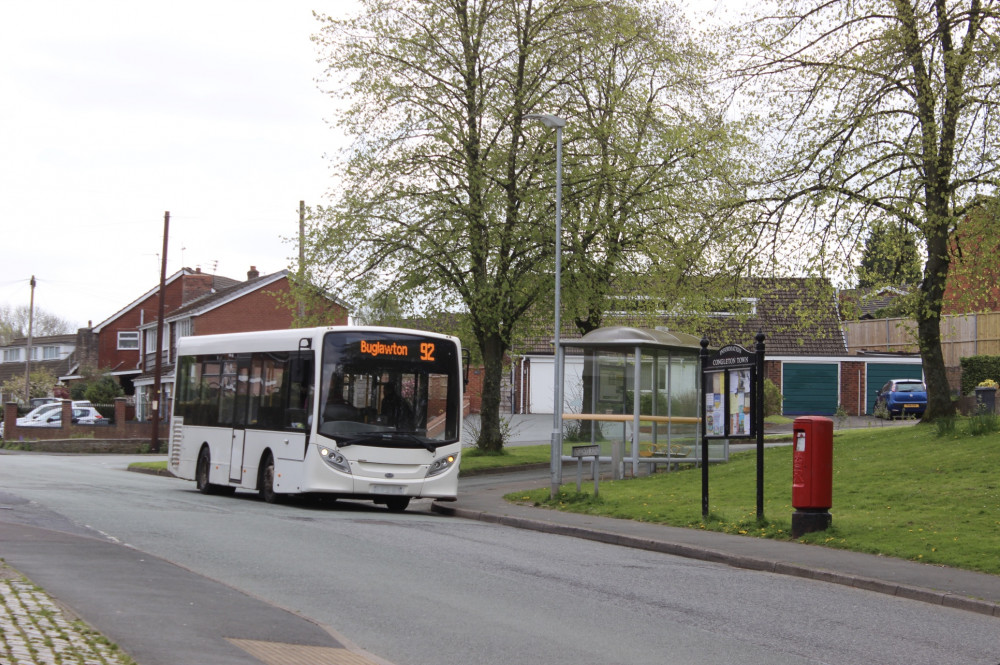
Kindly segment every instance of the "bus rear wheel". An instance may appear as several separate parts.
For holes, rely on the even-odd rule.
[[[196,486],[199,492],[203,494],[214,494],[216,490],[215,486],[209,482],[209,476],[211,460],[209,452],[207,448],[203,448],[199,455],[196,470]]]

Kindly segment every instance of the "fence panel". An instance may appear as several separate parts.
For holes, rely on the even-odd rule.
[[[943,316],[941,325],[942,349],[946,367],[959,367],[961,358],[976,355],[1000,355],[1000,312]],[[864,350],[871,351],[918,353],[919,349],[916,342],[917,333],[915,320],[896,318],[845,322],[844,328],[849,354]]]

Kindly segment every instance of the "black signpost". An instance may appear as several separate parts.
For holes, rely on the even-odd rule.
[[[757,519],[763,519],[763,470],[764,332],[756,335],[756,348],[753,352],[737,344],[725,345],[712,355],[708,352],[709,340],[702,338],[701,364],[703,396],[702,411],[702,516],[707,517],[709,510],[708,487],[709,441],[719,439],[757,439]]]

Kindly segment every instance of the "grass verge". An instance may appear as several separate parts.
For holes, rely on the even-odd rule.
[[[834,435],[833,524],[827,531],[804,535],[798,541],[986,572],[1000,575],[1000,493],[997,469],[1000,465],[1000,433],[970,436],[962,426],[945,433],[931,424],[911,427],[840,431]],[[590,492],[575,493],[575,483],[563,486],[560,497],[551,501],[548,488],[508,495],[507,499],[576,512],[768,538],[790,539],[791,515],[792,447],[782,447],[765,450],[765,520],[756,520],[756,452],[735,454],[728,464],[711,466],[709,484],[710,512],[708,520],[701,519],[701,469],[683,470],[614,482],[601,482],[597,500]]]

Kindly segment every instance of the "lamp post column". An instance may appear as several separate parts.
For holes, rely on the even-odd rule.
[[[556,209],[555,254],[555,306],[554,323],[555,327],[554,338],[555,349],[554,386],[554,417],[552,437],[551,472],[551,498],[556,498],[561,484],[562,458],[564,358],[561,343],[561,241],[562,235],[561,212],[562,162],[562,129],[564,122],[556,125]]]
[[[562,446],[564,358],[561,343],[561,252],[562,225],[561,220],[562,154],[562,129],[566,123],[565,119],[549,114],[527,114],[525,118],[542,122],[545,126],[556,130],[556,199],[555,264],[554,365],[553,376],[554,380],[553,429],[551,436],[551,497],[555,498],[561,485],[562,457]]]

